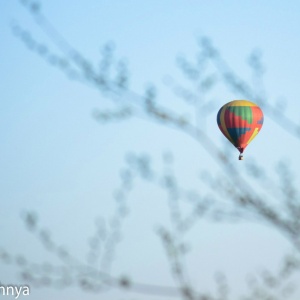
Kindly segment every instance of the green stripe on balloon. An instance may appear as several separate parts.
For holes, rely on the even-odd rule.
[[[233,113],[235,115],[242,118],[242,119],[247,121],[250,124],[252,124],[253,119],[253,115],[252,110],[250,106],[229,106],[227,109]]]

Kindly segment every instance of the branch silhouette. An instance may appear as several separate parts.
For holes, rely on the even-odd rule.
[[[0,257],[3,262],[13,262],[21,268],[23,278],[38,286],[65,287],[73,285],[79,286],[84,290],[95,292],[104,292],[112,288],[120,288],[147,295],[178,297],[189,300],[223,300],[230,299],[230,288],[225,275],[220,273],[215,276],[216,290],[211,293],[198,291],[189,278],[188,269],[184,258],[189,249],[184,239],[191,228],[204,218],[213,222],[240,222],[246,220],[266,224],[283,235],[293,248],[293,253],[286,256],[278,273],[274,274],[266,270],[248,280],[249,294],[240,299],[246,300],[271,299],[287,299],[295,289],[290,283],[291,278],[300,271],[300,205],[298,191],[293,181],[290,168],[282,162],[278,163],[279,185],[271,178],[254,162],[248,162],[249,174],[244,174],[234,166],[224,153],[206,133],[201,124],[203,114],[211,112],[215,104],[209,98],[209,93],[218,84],[223,84],[229,89],[259,104],[267,115],[289,134],[299,140],[300,136],[300,126],[286,116],[268,101],[263,88],[263,68],[259,54],[255,53],[250,57],[250,65],[257,81],[253,88],[248,82],[237,75],[207,37],[199,38],[199,53],[197,62],[190,62],[184,57],[179,58],[178,65],[185,77],[191,82],[193,89],[186,88],[171,77],[166,78],[166,85],[196,114],[194,119],[162,105],[156,88],[152,85],[141,94],[131,90],[129,82],[129,72],[124,60],[115,58],[113,44],[107,44],[103,49],[100,69],[69,42],[43,13],[37,1],[20,1],[31,14],[36,23],[58,50],[59,54],[54,53],[49,47],[38,42],[31,34],[15,21],[12,26],[13,33],[32,51],[36,52],[48,63],[56,67],[70,78],[99,91],[103,96],[112,100],[116,108],[112,110],[97,109],[92,116],[99,122],[114,122],[135,117],[176,130],[180,134],[190,137],[216,161],[220,172],[217,177],[206,172],[202,181],[214,194],[200,195],[197,190],[190,190],[181,186],[172,167],[173,161],[171,153],[164,156],[164,169],[162,173],[152,168],[150,158],[144,155],[130,155],[125,169],[121,175],[121,184],[115,193],[116,207],[111,227],[106,226],[105,220],[98,220],[95,233],[91,239],[86,262],[75,257],[63,247],[52,240],[49,232],[39,227],[36,215],[32,212],[26,212],[23,217],[27,228],[34,234],[47,250],[60,260],[60,265],[39,265],[21,256],[14,257],[5,250],[1,250]],[[144,180],[153,186],[165,190],[172,228],[160,225],[156,235],[161,239],[175,283],[174,287],[144,283],[133,280],[128,276],[119,277],[111,275],[110,268],[116,254],[118,243],[122,235],[123,225],[129,215],[129,199],[137,178]],[[248,175],[260,186],[262,192],[256,192],[253,183],[249,181]],[[190,207],[189,213],[184,213],[181,209],[182,202]],[[213,71],[208,69],[208,63],[215,67]],[[273,204],[279,197],[280,205]],[[228,201],[219,201],[222,197]]]

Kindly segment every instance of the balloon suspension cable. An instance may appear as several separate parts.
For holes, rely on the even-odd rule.
[[[243,157],[244,147],[238,147],[240,146],[236,147],[239,151],[240,152],[239,156],[239,160],[243,160],[244,158]]]

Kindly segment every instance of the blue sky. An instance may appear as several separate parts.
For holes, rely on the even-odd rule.
[[[87,240],[93,231],[95,218],[101,216],[109,220],[115,208],[113,193],[120,183],[119,172],[127,152],[150,153],[157,168],[161,168],[161,156],[168,150],[175,156],[175,168],[183,185],[198,188],[200,170],[207,169],[214,174],[220,172],[217,163],[196,142],[174,130],[138,118],[106,125],[98,124],[92,116],[93,109],[110,106],[109,101],[93,88],[71,80],[31,51],[12,33],[11,24],[18,24],[29,31],[36,40],[47,45],[57,54],[58,49],[36,24],[30,14],[18,1],[3,1],[0,12],[1,60],[1,85],[0,134],[1,138],[0,173],[1,205],[0,216],[1,244],[14,253],[23,252],[34,259],[44,260],[48,255],[34,238],[25,230],[20,216],[23,211],[34,210],[39,214],[42,226],[50,229],[56,239],[80,256],[84,256]],[[269,101],[274,104],[283,97],[288,104],[286,114],[299,123],[299,80],[300,70],[299,1],[289,1],[288,5],[281,1],[215,1],[120,1],[77,1],[41,1],[42,11],[71,44],[97,64],[101,47],[111,40],[116,46],[116,55],[128,62],[131,88],[140,93],[151,83],[157,85],[161,102],[181,112],[183,106],[162,82],[167,75],[185,83],[176,63],[176,57],[184,55],[192,62],[198,50],[197,38],[208,35],[235,72],[250,82],[251,73],[247,60],[253,50],[260,50],[265,67],[265,87]],[[283,237],[263,226],[246,223],[238,227],[230,225],[221,226],[202,224],[192,229],[189,238],[193,243],[189,262],[192,281],[205,289],[213,286],[213,272],[228,270],[230,282],[243,286],[243,277],[249,271],[253,272],[265,265],[275,269],[282,255],[290,247]],[[169,285],[173,284],[168,265],[161,243],[154,231],[158,224],[169,224],[165,195],[159,189],[141,182],[130,198],[131,212],[124,229],[124,237],[119,247],[113,271],[117,274],[128,274],[140,281]],[[275,163],[282,158],[290,164],[295,175],[295,182],[299,181],[297,170],[300,162],[297,153],[298,142],[278,126],[266,115],[264,127],[259,135],[246,151],[247,159],[253,159],[272,176],[276,177]],[[85,294],[77,290],[55,291],[42,289],[33,291],[29,299],[66,299],[82,299]],[[222,150],[227,143],[215,124],[217,110],[205,117],[206,131]],[[218,107],[229,101],[241,97],[222,87],[218,87],[211,96]],[[0,282],[19,282],[16,268],[4,266],[0,270]],[[121,295],[113,291],[105,295],[105,299],[140,299],[137,294]],[[237,161],[237,151],[232,149],[229,153],[234,164],[244,172],[244,165]],[[299,292],[294,299],[299,299]],[[88,295],[92,299],[97,297]]]

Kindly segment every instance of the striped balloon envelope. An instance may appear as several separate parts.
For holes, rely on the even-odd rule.
[[[242,160],[243,156],[242,154],[251,141],[253,140],[261,129],[264,121],[263,113],[259,106],[252,102],[245,100],[234,100],[222,106],[219,111],[217,115],[217,121],[219,128],[226,138],[239,150],[240,154],[239,159]]]

